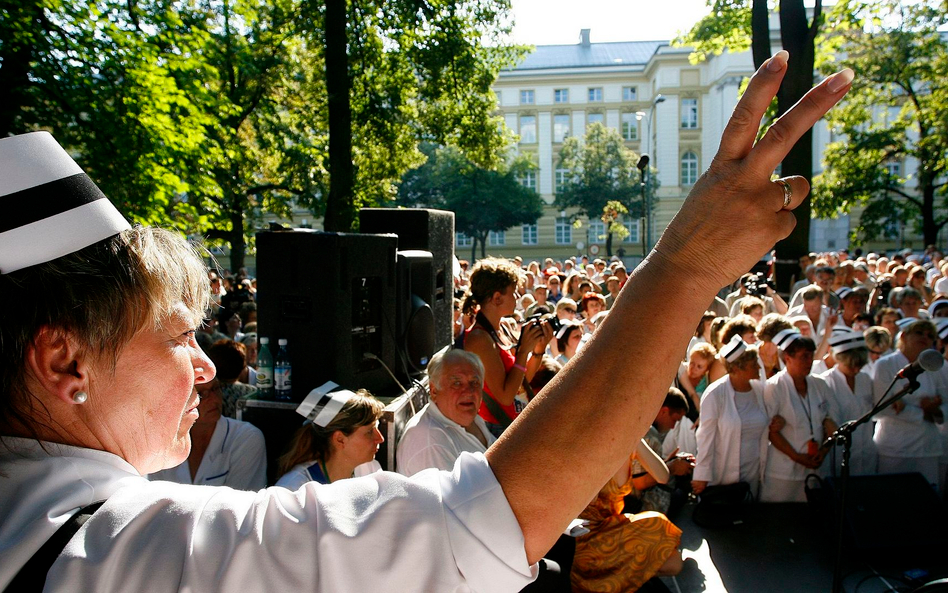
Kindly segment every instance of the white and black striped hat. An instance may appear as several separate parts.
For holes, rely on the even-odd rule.
[[[795,328],[782,330],[776,334],[772,340],[775,345],[782,351],[787,349],[787,347],[796,340],[803,337],[800,331]]]
[[[309,421],[321,427],[326,427],[338,414],[349,400],[356,395],[352,392],[342,388],[337,384],[331,381],[327,381],[323,385],[312,390],[297,408],[296,412],[303,416]]]
[[[929,316],[930,314],[933,318],[936,311],[940,308],[948,305],[948,299],[937,299],[931,303],[931,304],[928,308]]]
[[[948,318],[937,318],[933,320],[936,326],[938,337],[943,340],[948,340]]]
[[[722,357],[729,362],[733,362],[739,358],[747,349],[748,344],[744,341],[740,335],[734,335],[728,343],[722,347],[721,352]]]
[[[919,319],[915,317],[907,317],[897,320],[895,322],[900,331],[905,329],[906,327]]]
[[[50,261],[77,251],[129,229],[130,225],[94,183],[48,132],[34,132],[0,139],[0,197],[4,205],[4,215],[0,223],[0,275]]]
[[[843,286],[835,290],[836,296],[841,300],[845,299],[854,292],[852,288]]]
[[[863,333],[849,328],[834,327],[833,333],[829,339],[829,343],[833,353],[836,354],[857,348],[866,348],[866,342]]]

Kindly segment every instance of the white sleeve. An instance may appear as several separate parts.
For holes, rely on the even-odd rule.
[[[694,480],[711,482],[713,478],[713,466],[715,450],[714,444],[717,433],[717,424],[719,419],[718,398],[713,396],[704,398],[699,413],[699,424],[696,435],[698,452],[696,458],[696,465],[693,475]]]
[[[258,428],[244,422],[238,434],[234,435],[234,441],[230,455],[230,465],[229,472],[223,485],[236,489],[256,491],[265,488],[267,484],[266,477],[267,462],[265,440],[262,432]]]
[[[517,592],[535,578],[537,568],[527,564],[522,531],[484,456],[463,453],[452,472],[426,471],[410,479],[387,471],[325,485],[309,483],[294,492],[278,487],[251,493],[222,487],[190,486],[141,480],[118,490],[72,539],[49,573],[46,590],[179,592],[183,591],[294,591],[311,590],[338,593],[374,591],[442,591]]]

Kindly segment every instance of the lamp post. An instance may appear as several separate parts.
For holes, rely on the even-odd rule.
[[[642,183],[646,214],[645,234],[643,246],[643,256],[644,258],[651,246],[652,240],[652,230],[651,201],[648,191],[648,187],[650,174],[648,166],[649,160],[647,154],[643,154],[645,163],[640,159],[638,167],[642,173],[643,182]],[[647,130],[646,137],[648,140],[648,147],[651,152],[655,153],[655,145],[657,145],[657,138],[653,138],[651,134],[651,122],[654,117],[655,109],[658,104],[663,102],[667,99],[663,95],[659,94],[653,100],[648,114],[640,111],[635,114],[638,121],[647,116]]]

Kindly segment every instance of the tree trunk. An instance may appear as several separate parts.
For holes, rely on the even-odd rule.
[[[933,185],[933,179],[924,184],[922,188],[923,209],[922,214],[924,244],[923,248],[929,245],[937,245],[937,237],[939,228],[935,221],[934,202],[935,204],[935,191]]]
[[[246,243],[244,233],[244,222],[242,212],[232,212],[230,218],[232,228],[230,232],[230,268],[232,273],[236,273],[240,268],[244,267],[246,252]]]
[[[0,49],[0,89],[4,89],[0,94],[0,138],[22,131],[15,124],[17,118],[29,102],[30,66],[35,54],[45,35],[40,24],[43,18],[43,2],[34,1],[27,3],[5,3],[7,8],[13,10],[13,14],[7,16],[7,22],[0,26],[0,35],[3,39]],[[32,32],[32,39],[25,32]]]
[[[475,236],[472,241],[472,247],[470,265],[473,266],[477,259],[476,255],[477,251],[477,240]]]
[[[481,250],[481,259],[486,258],[486,245],[487,237],[485,234],[484,236],[480,238]]]
[[[613,232],[609,231],[606,237],[606,251],[607,257],[611,257],[613,255],[612,250]]]
[[[753,0],[752,9],[752,53],[755,69],[760,68],[763,63],[772,55],[770,41],[769,18],[770,13],[767,0]]]
[[[354,181],[354,169],[352,157],[350,88],[351,84],[348,73],[346,0],[327,0],[325,9],[326,73],[327,102],[329,121],[329,146],[328,151],[330,179],[330,187],[326,205],[324,224],[327,231],[347,232],[353,230],[356,218],[353,193]]]
[[[783,48],[790,53],[787,72],[777,96],[777,117],[782,116],[812,88],[815,50],[814,41],[817,22],[809,23],[802,0],[785,0],[781,3],[780,14],[781,37]],[[780,292],[789,293],[792,279],[801,273],[798,262],[800,256],[809,253],[810,201],[807,197],[794,212],[797,224],[790,236],[776,245],[776,281]],[[812,131],[808,130],[791,149],[783,161],[781,171],[782,176],[800,175],[811,183],[813,150],[812,143]],[[755,30],[754,43],[758,36]],[[821,9],[818,1],[816,10]]]

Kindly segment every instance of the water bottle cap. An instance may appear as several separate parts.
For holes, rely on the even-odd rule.
[[[269,342],[269,338],[265,337],[260,337],[259,339],[259,343],[263,345],[268,344]]]
[[[279,339],[278,341],[278,345],[283,346],[287,345],[287,339]]]

